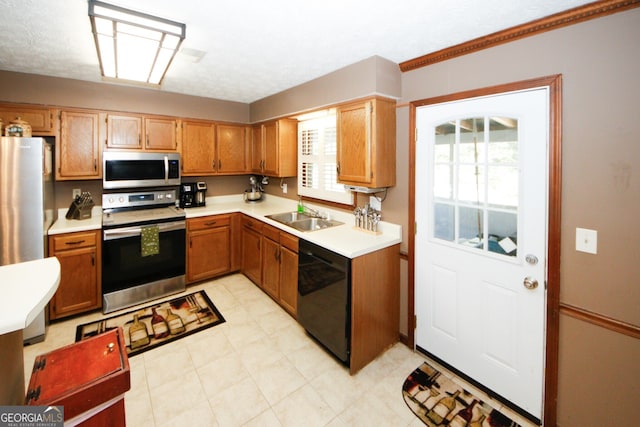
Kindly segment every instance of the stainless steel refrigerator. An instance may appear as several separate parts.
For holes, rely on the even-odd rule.
[[[44,138],[0,137],[0,265],[5,265],[40,259],[47,257],[47,231],[56,218],[54,195],[53,164],[53,144]],[[43,311],[24,331],[24,342],[29,343],[43,341],[45,332],[45,317]]]

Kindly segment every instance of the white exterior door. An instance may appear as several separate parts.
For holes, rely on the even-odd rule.
[[[549,89],[545,87],[535,89],[418,107],[416,111],[418,138],[416,142],[415,203],[416,232],[415,241],[415,281],[416,345],[441,359],[539,419],[542,412],[544,373],[548,168],[549,112]]]

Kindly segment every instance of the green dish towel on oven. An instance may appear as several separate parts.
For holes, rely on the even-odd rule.
[[[141,256],[144,257],[153,255],[157,255],[159,252],[159,227],[156,225],[152,226],[141,227]]]

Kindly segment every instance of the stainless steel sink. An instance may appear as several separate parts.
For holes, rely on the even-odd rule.
[[[294,212],[286,212],[265,216],[269,218],[303,232],[310,231],[315,231],[340,225],[344,222],[333,220],[314,217],[304,213]]]
[[[292,212],[287,212],[270,215],[266,215],[266,217],[274,220],[281,223],[285,224],[289,224],[295,221],[310,218],[310,216],[303,213],[298,212],[294,211]]]
[[[332,227],[344,224],[338,221],[312,217],[305,219],[295,221],[289,224],[287,224],[294,228],[300,231],[314,231]]]

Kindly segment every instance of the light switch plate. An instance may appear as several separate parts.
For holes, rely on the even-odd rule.
[[[584,252],[593,254],[597,254],[597,231],[593,230],[580,228],[576,228],[576,250]]]

